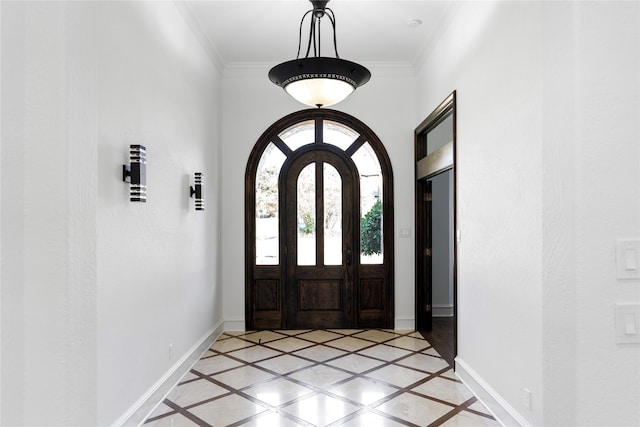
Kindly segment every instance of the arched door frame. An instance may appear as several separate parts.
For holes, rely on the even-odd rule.
[[[327,109],[307,109],[290,114],[271,125],[258,139],[248,159],[245,177],[245,320],[247,329],[271,329],[287,327],[283,314],[285,307],[285,298],[282,292],[285,259],[281,253],[279,265],[263,266],[256,266],[256,201],[255,197],[256,175],[260,160],[266,148],[272,143],[287,157],[280,173],[293,157],[297,157],[301,152],[315,149],[307,144],[294,152],[277,136],[283,131],[299,123],[311,120],[315,123],[315,143],[323,143],[323,121],[330,121],[338,123],[350,128],[359,134],[355,141],[345,150],[323,144],[325,150],[340,151],[348,157],[352,155],[367,142],[377,157],[383,177],[382,181],[383,201],[382,199],[383,225],[382,243],[384,250],[384,260],[382,265],[373,267],[366,266],[364,274],[359,275],[360,282],[357,287],[377,285],[380,280],[384,282],[384,289],[372,296],[360,295],[357,309],[355,327],[365,327],[394,328],[394,293],[393,279],[394,275],[393,190],[393,175],[390,159],[381,141],[369,127],[356,118],[345,113]],[[261,282],[272,294],[276,295],[270,303],[270,309],[262,311],[256,309],[262,291],[258,290],[257,280]],[[363,301],[367,298],[377,299],[384,307],[384,312],[367,306]]]

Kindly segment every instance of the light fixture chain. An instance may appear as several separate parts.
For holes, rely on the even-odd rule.
[[[329,12],[331,13],[326,13],[326,16],[328,16],[330,21],[331,21],[333,32],[334,50],[336,58],[339,58],[339,55],[337,49],[336,27],[336,22],[334,13],[331,8],[327,8],[324,10]]]
[[[321,23],[320,18],[317,18],[317,34],[318,46],[318,50],[316,56],[321,56]]]

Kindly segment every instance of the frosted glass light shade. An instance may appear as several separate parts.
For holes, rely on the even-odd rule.
[[[325,78],[316,78],[301,80],[289,83],[284,90],[295,99],[300,102],[309,106],[326,107],[333,105],[343,100],[352,93],[355,89],[352,85],[344,81]]]
[[[358,87],[369,81],[371,74],[366,68],[356,63],[338,58],[312,57],[288,61],[275,66],[269,72],[269,78],[275,84],[281,87],[295,99],[307,105],[320,107],[333,105],[346,98]]]

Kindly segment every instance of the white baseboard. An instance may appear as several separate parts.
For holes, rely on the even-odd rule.
[[[165,398],[185,373],[189,371],[192,367],[209,348],[211,345],[224,331],[223,327],[224,323],[221,321],[212,328],[193,346],[146,392],[117,420],[113,423],[112,427],[129,426],[140,426],[145,420]]]
[[[433,317],[453,317],[454,313],[454,309],[452,305],[433,305],[433,309],[432,314]]]
[[[506,427],[531,427],[531,424],[510,405],[481,377],[459,357],[455,357],[455,373],[465,385],[469,388],[500,423]]]
[[[415,319],[411,318],[412,319],[400,319],[396,318],[394,324],[394,329],[399,330],[415,330]]]
[[[224,324],[224,331],[234,331],[236,332],[241,331],[245,331],[245,321],[243,320],[237,320],[233,321],[225,321]]]

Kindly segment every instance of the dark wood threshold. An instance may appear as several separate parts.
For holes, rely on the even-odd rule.
[[[433,347],[449,364],[452,368],[455,367],[454,360],[455,355],[454,352],[454,317],[434,317],[432,320],[432,331],[419,331],[421,334]]]

